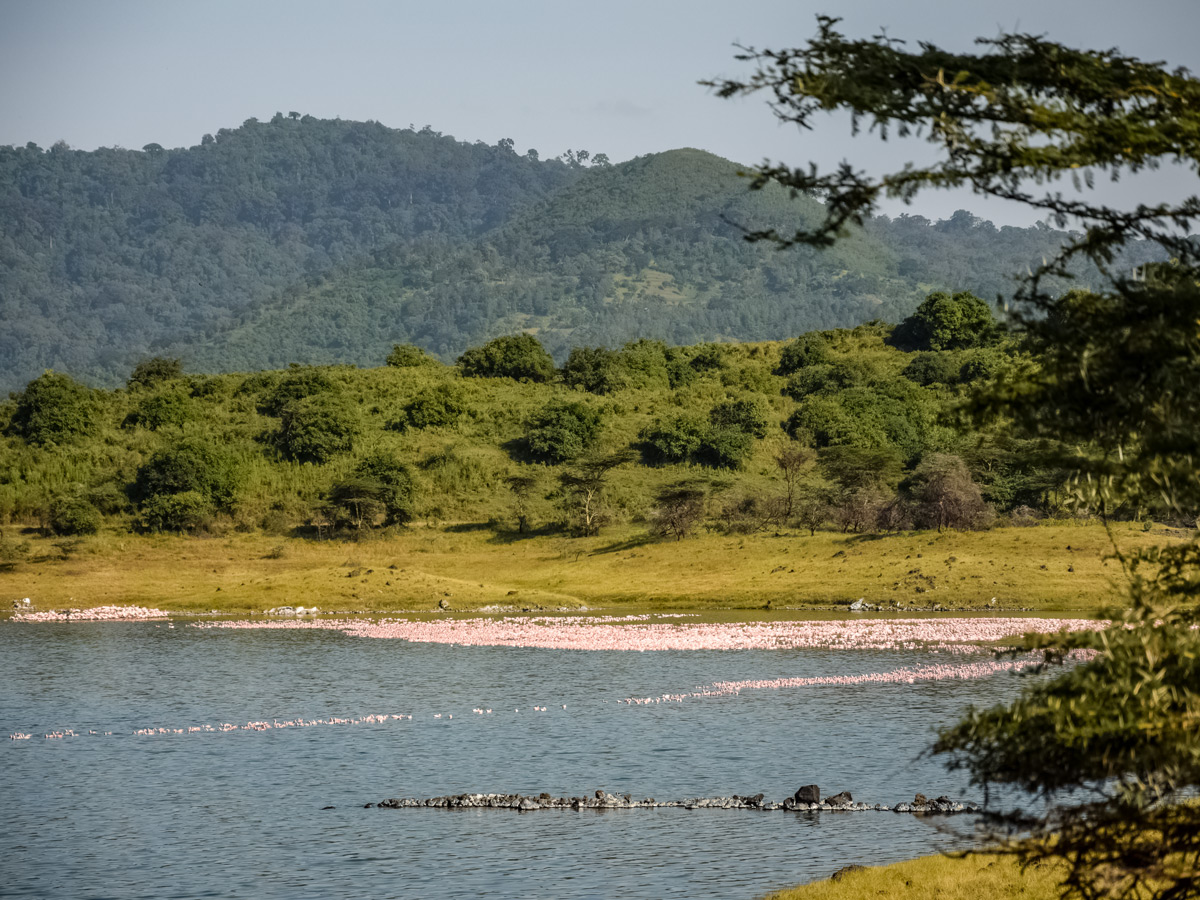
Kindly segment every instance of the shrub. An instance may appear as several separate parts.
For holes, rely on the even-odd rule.
[[[742,399],[725,401],[716,405],[710,410],[709,417],[710,424],[715,428],[735,428],[760,439],[767,435],[769,423],[761,403],[751,397]]]
[[[338,395],[318,394],[293,401],[282,410],[280,428],[276,435],[276,444],[286,458],[300,462],[324,463],[339,454],[350,452],[358,435],[359,425],[356,411]]]
[[[154,357],[140,361],[135,367],[127,380],[127,386],[130,390],[153,387],[165,382],[182,378],[183,370],[181,360],[177,358]]]
[[[235,467],[230,460],[203,444],[193,441],[185,441],[155,453],[148,462],[138,469],[132,491],[133,498],[140,503],[144,517],[147,504],[156,503],[156,498],[185,494],[194,494],[204,499],[209,505],[209,509],[227,510],[232,505],[239,478]]]
[[[407,404],[402,408],[398,417],[387,425],[390,429],[399,431],[449,426],[457,422],[466,410],[460,391],[452,385],[444,384],[431,388],[423,389]]]
[[[945,352],[918,352],[901,373],[904,377],[922,386],[937,384],[953,385],[960,381],[962,365],[958,363],[953,355]]]
[[[211,520],[214,510],[211,500],[198,491],[185,491],[180,493],[170,494],[156,494],[150,497],[141,505],[140,510],[143,527],[150,531],[193,532],[203,527]]]
[[[575,459],[591,447],[599,435],[602,417],[599,410],[586,403],[557,401],[549,404],[527,421],[525,440],[529,451],[538,460],[552,464],[556,464]]]
[[[260,405],[260,411],[273,416],[281,416],[286,407],[298,400],[336,391],[336,388],[331,379],[324,373],[316,369],[306,368],[292,371],[282,377]]]
[[[534,382],[546,382],[552,380],[556,373],[553,360],[535,336],[527,334],[499,337],[479,347],[470,349],[460,356],[457,362],[463,374],[469,377],[505,377]]]
[[[939,532],[947,528],[962,529],[978,528],[988,524],[992,516],[992,510],[983,500],[980,488],[973,480],[963,460],[956,456],[936,453],[924,457],[907,482],[906,487],[916,502],[917,520],[924,527],[936,527]]]
[[[386,525],[399,525],[408,523],[415,515],[416,486],[411,470],[392,454],[379,452],[365,458],[353,469],[353,477],[362,482],[376,485],[375,497],[382,504]]]
[[[808,367],[825,364],[830,361],[830,351],[828,342],[824,335],[815,332],[801,335],[782,349],[779,365],[775,371],[777,375],[786,376]]]
[[[706,429],[703,422],[686,415],[681,414],[669,419],[656,421],[653,425],[643,431],[640,436],[644,456],[649,464],[659,464],[680,463],[689,460],[701,445]]]
[[[124,426],[139,426],[152,430],[158,430],[165,427],[173,427],[180,428],[194,416],[194,406],[190,398],[180,391],[173,390],[146,396],[125,419]]]
[[[951,295],[944,292],[936,292],[927,296],[913,315],[902,322],[893,333],[892,342],[903,349],[920,350],[955,350],[986,346],[994,342],[998,334],[998,326],[987,303],[969,292],[961,292]]]
[[[55,534],[67,536],[93,534],[98,531],[101,523],[100,511],[86,499],[78,496],[66,496],[58,498],[50,505],[50,526]]]
[[[386,358],[385,361],[388,366],[401,368],[422,366],[435,364],[437,361],[423,349],[411,344],[396,344]]]
[[[9,433],[22,437],[28,443],[34,445],[62,444],[94,431],[98,419],[94,395],[89,389],[63,374],[48,371],[29,383],[17,399],[15,410],[9,425]]]
[[[622,389],[626,383],[622,354],[602,347],[593,348],[577,347],[572,350],[562,370],[563,382],[572,387],[578,387],[595,394],[608,394]]]
[[[651,526],[654,533],[664,536],[674,536],[678,541],[690,533],[704,520],[706,493],[702,486],[684,483],[669,486],[659,490],[655,496],[655,505],[651,515]]]
[[[709,467],[735,469],[739,468],[752,451],[754,436],[736,427],[709,427],[703,432],[699,445],[693,453],[693,461]]]

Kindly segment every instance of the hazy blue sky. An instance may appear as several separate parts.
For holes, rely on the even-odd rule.
[[[519,0],[416,2],[206,0],[186,3],[163,0],[0,0],[0,145],[65,141],[75,148],[197,145],[203,134],[279,111],[433,128],[466,141],[513,138],[519,151],[532,147],[550,157],[572,148],[606,152],[613,161],[682,146],[700,147],[738,161],[835,162],[845,157],[867,166],[892,165],[913,151],[868,137],[851,141],[841,121],[805,135],[776,123],[760,99],[721,101],[696,84],[702,77],[747,75],[749,69],[733,60],[733,42],[773,47],[797,45],[814,32],[817,11],[843,15],[846,32],[863,37],[884,28],[894,37],[931,40],[948,48],[968,49],[973,37],[1018,29],[1080,46],[1118,47],[1126,53],[1200,70],[1200,0],[1005,0],[999,3],[976,0],[795,0],[550,2]],[[977,198],[928,195],[910,210],[938,218],[963,205],[997,221],[1029,222],[1028,214],[982,205]],[[1195,192],[1195,183],[1165,173],[1148,185],[1123,187],[1122,200],[1141,192]]]

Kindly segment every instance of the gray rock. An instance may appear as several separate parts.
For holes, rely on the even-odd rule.
[[[828,798],[824,801],[832,807],[848,807],[853,801],[849,791],[844,791]]]

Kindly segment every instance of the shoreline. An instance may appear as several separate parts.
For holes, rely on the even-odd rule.
[[[1031,616],[1062,612],[1090,615],[1119,600],[1122,575],[1105,528],[1095,523],[1067,522],[975,532],[908,532],[885,535],[817,533],[702,534],[679,541],[655,540],[633,525],[592,538],[540,535],[520,537],[485,526],[416,526],[392,535],[347,542],[237,533],[210,537],[110,534],[67,540],[23,534],[28,556],[0,572],[0,597],[6,612],[14,599],[29,597],[39,610],[134,604],[180,614],[258,615],[285,607],[318,607],[322,615],[459,614],[694,612],[717,617],[846,615],[859,602],[862,616],[1017,612]],[[1128,548],[1186,539],[1185,532],[1120,524],[1113,533]]]

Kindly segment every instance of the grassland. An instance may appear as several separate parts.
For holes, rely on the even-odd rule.
[[[769,895],[768,900],[858,900],[862,898],[902,898],[906,900],[1006,900],[1011,897],[1026,900],[1051,900],[1061,895],[1059,884],[1062,872],[1050,865],[1042,865],[1022,870],[1012,858],[981,854],[972,854],[961,857],[927,857],[883,867],[870,867],[844,873],[837,878],[785,890]]]
[[[1091,613],[1116,600],[1122,574],[1106,530],[1095,524],[1069,522],[971,532],[911,532],[887,535],[785,532],[730,536],[710,532],[679,541],[655,539],[638,526],[615,527],[592,539],[556,535],[520,536],[483,525],[416,525],[391,535],[356,541],[296,539],[255,533],[208,537],[107,533],[69,540],[30,536],[29,559],[0,574],[0,599],[30,597],[42,609],[119,603],[143,604],[185,612],[252,612],[287,605],[317,606],[324,611],[433,610],[443,600],[459,612],[491,607],[525,609],[598,608],[735,611],[842,608],[859,598],[890,610],[1014,610]],[[1125,549],[1175,538],[1168,529],[1121,525],[1113,532]]]

